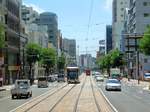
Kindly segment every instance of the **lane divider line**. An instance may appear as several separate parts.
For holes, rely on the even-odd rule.
[[[107,102],[111,107],[114,111],[115,112],[119,112],[112,104],[108,99],[100,87],[97,86],[97,83],[96,85],[100,92]]]

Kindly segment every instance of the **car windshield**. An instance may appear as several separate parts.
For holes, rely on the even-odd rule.
[[[19,88],[24,89],[28,88],[28,83],[26,82],[18,82],[18,86]]]
[[[116,80],[108,80],[107,83],[120,83],[120,81]]]
[[[48,79],[45,77],[42,77],[38,78],[38,81],[46,81]]]

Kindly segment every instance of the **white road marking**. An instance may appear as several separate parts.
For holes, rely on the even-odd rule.
[[[100,87],[99,89],[105,99],[109,104],[111,107],[115,112],[119,112],[112,104],[108,99]]]

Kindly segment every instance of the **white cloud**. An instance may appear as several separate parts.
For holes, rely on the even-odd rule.
[[[32,9],[38,12],[39,13],[45,12],[44,11],[44,10],[38,6],[33,4],[27,4],[25,3],[23,4],[29,7],[30,7],[34,8]]]
[[[113,0],[105,0],[105,9],[110,10],[112,10],[112,4]]]

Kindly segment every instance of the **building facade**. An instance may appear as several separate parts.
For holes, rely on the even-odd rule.
[[[24,5],[22,5],[21,9],[21,13],[22,17],[21,15],[23,21],[24,21],[25,24],[30,24],[35,22],[39,16],[38,12],[35,11],[32,7],[28,7]]]
[[[99,56],[101,56],[105,55],[106,47],[106,41],[104,40],[100,40],[99,43]]]
[[[107,25],[106,28],[106,53],[107,53],[112,50],[112,25]]]
[[[150,25],[150,1],[148,0],[130,0],[130,4],[129,17],[129,24],[130,22],[129,27],[129,33],[133,33],[142,34],[144,33],[148,25]]]
[[[6,43],[5,47],[3,51],[4,61],[4,65],[3,82],[5,84],[9,84],[14,82],[15,80],[16,79],[20,77],[21,61],[21,54],[20,56],[21,50],[21,48],[22,44],[27,40],[23,37],[22,33],[21,18],[21,9],[22,1],[20,0],[1,0],[0,3],[1,5],[2,3],[3,10],[0,11],[2,11],[4,15],[1,18],[5,26],[5,40],[7,44]]]
[[[129,19],[128,20],[128,26],[127,31],[130,35],[134,35],[130,38],[129,44],[130,46],[135,45],[134,46],[136,45],[136,43],[135,39],[131,39],[135,37],[137,36],[135,35],[139,36],[138,35],[142,37],[143,34],[146,30],[148,25],[149,27],[150,23],[150,1],[148,0],[130,0],[130,4],[128,14]],[[141,76],[143,77],[143,74],[146,72],[150,71],[150,57],[148,56],[143,55],[145,54],[140,53],[139,56],[139,71]],[[130,65],[133,65],[129,67],[132,68],[134,72],[134,74],[132,75],[134,78],[138,78],[138,73],[137,75],[138,70],[137,67],[137,63],[136,59],[137,55],[136,53],[137,51],[136,47],[131,47],[130,48],[130,50],[134,52],[129,54],[129,58],[133,60],[131,62],[130,60]],[[139,44],[137,40],[137,45]]]
[[[43,12],[45,13],[41,13],[37,21],[36,22],[37,24],[42,25],[46,25],[48,28],[48,41],[51,45],[52,43],[52,45],[57,51],[58,45],[58,41],[57,43],[58,39],[57,41],[58,37],[57,39],[58,35],[58,18],[56,14],[55,13],[47,12]]]
[[[125,7],[126,9],[129,5],[129,0],[113,0],[113,4],[112,6],[113,10],[112,15],[112,36],[113,48],[118,48],[120,51],[120,47],[121,43],[120,44],[122,37],[122,33],[124,22],[124,13]]]
[[[72,58],[76,59],[76,40],[72,39],[71,39],[64,38],[63,41],[63,51],[69,54]]]

